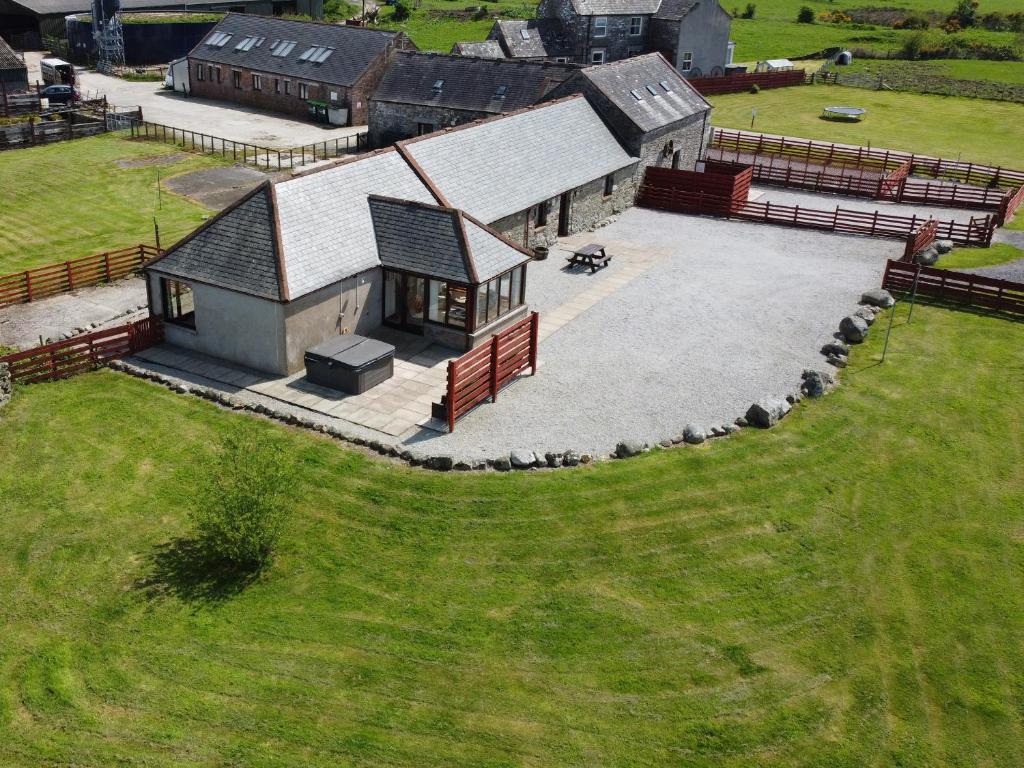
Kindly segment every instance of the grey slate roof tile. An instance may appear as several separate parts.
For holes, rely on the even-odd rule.
[[[463,217],[468,245],[476,269],[478,280],[482,283],[530,260],[530,257],[484,228],[473,220]]]
[[[451,50],[451,54],[456,55],[471,56],[480,58],[497,59],[505,58],[505,54],[497,40],[483,40],[485,41],[462,42],[458,42],[454,44]]]
[[[376,56],[385,51],[396,37],[396,32],[359,27],[292,20],[246,14],[228,13],[190,53],[188,57],[221,64],[242,66],[266,73],[346,86],[354,83]],[[321,63],[299,60],[303,53],[315,46],[334,48],[333,53]],[[292,41],[297,44],[286,56],[274,56],[271,49],[275,41]],[[246,51],[237,50],[236,46],[247,37],[262,37],[264,42]],[[230,33],[231,37],[223,47],[210,46],[207,42],[218,33]]]
[[[451,204],[486,223],[490,223],[637,162],[619,144],[584,98],[573,97],[498,119],[401,143]]]
[[[584,69],[581,74],[589,81],[645,133],[697,114],[702,114],[712,107],[660,54],[653,53]],[[632,94],[633,90],[640,96],[639,100]],[[654,95],[647,89],[653,87]],[[667,91],[662,82],[668,85]]]
[[[26,68],[25,64],[3,38],[0,38],[0,70],[8,70],[13,69],[17,70]]]
[[[653,14],[658,10],[661,0],[572,0],[574,9],[578,15],[624,15],[633,14],[642,15]]]
[[[155,271],[186,279],[191,279],[231,290],[275,300],[284,298],[279,277],[273,224],[274,214],[269,186],[260,187],[247,199],[215,220],[154,264]]]
[[[398,52],[392,59],[385,75],[372,98],[376,101],[435,106],[496,114],[514,111],[536,103],[551,89],[580,69],[572,65],[502,59],[487,59],[426,53]],[[438,81],[444,81],[439,91],[432,87]],[[498,90],[503,85],[505,89],[504,95],[499,97]]]
[[[574,55],[573,41],[565,31],[560,19],[530,19],[528,20],[497,20],[492,34],[498,35],[512,58],[544,58],[569,57]]]
[[[662,0],[661,4],[653,18],[669,20],[680,20],[690,12],[697,4],[698,0]]]

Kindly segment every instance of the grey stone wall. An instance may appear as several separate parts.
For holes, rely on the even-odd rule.
[[[642,179],[643,171],[647,166],[664,167],[676,167],[683,170],[694,170],[696,162],[700,159],[705,145],[709,120],[709,113],[692,116],[686,120],[659,131],[647,134],[642,138],[639,153],[641,161],[638,165],[638,184]],[[671,151],[665,149],[671,141]]]
[[[374,149],[389,146],[397,141],[417,136],[417,123],[427,123],[433,125],[435,130],[464,124],[479,119],[494,116],[490,113],[460,110],[441,107],[384,102],[371,100],[368,115],[368,132],[369,148]]]
[[[592,52],[597,48],[605,51],[604,63],[623,59],[647,51],[646,37],[650,19],[646,16],[641,16],[642,20],[641,35],[633,36],[628,33],[631,16],[622,16],[607,16],[607,34],[599,38],[594,32],[593,17],[585,17],[580,19],[578,34],[582,34],[586,43],[585,63],[590,64],[592,60]]]

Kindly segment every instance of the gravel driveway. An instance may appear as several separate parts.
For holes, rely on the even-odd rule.
[[[796,391],[803,368],[824,366],[818,348],[833,335],[840,318],[854,308],[863,290],[878,286],[886,259],[902,253],[902,244],[892,240],[853,237],[632,208],[589,238],[607,244],[614,255],[616,242],[646,247],[659,254],[644,272],[588,308],[540,343],[540,369],[536,377],[525,377],[501,393],[498,404],[485,404],[461,420],[451,436],[425,430],[405,443],[425,453],[448,453],[467,458],[495,457],[517,447],[542,451],[576,450],[606,455],[624,437],[654,442],[680,432],[689,421],[706,427],[733,421],[757,398]],[[562,254],[555,250],[547,261],[530,264],[528,280],[528,301],[545,316],[597,281],[614,279],[625,263],[617,260],[596,274],[564,272]]]
[[[756,185],[751,187],[750,199],[760,202],[768,202],[833,211],[837,206],[843,209],[873,212],[877,210],[883,213],[900,216],[932,217],[941,221],[951,220],[968,223],[972,217],[983,218],[987,215],[992,215],[991,211],[972,210],[961,208],[950,208],[908,203],[897,203],[870,199],[826,194],[768,186]]]

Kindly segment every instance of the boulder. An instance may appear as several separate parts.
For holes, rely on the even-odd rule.
[[[586,453],[582,453],[580,456],[580,464],[587,464],[592,463],[594,459],[592,454]]]
[[[454,458],[450,455],[438,455],[436,456],[431,456],[426,459],[425,464],[429,469],[440,471],[449,471],[453,469],[454,465]]]
[[[664,439],[659,442],[659,446],[663,448],[668,449],[674,445],[670,439]]]
[[[914,261],[923,266],[931,266],[935,264],[939,258],[939,254],[937,250],[934,246],[930,246],[923,249],[914,255]]]
[[[563,460],[563,455],[559,453],[547,452],[544,457],[547,466],[551,468],[558,468],[562,466]]]
[[[739,416],[734,421],[734,425],[741,428],[749,426],[749,423],[745,416]]]
[[[830,373],[817,371],[804,371],[802,390],[808,397],[820,397],[832,390],[836,385],[836,380]]]
[[[566,451],[562,455],[562,459],[563,465],[570,467],[577,466],[581,460],[580,454],[571,449]]]
[[[846,341],[853,343],[860,343],[864,341],[868,333],[868,325],[864,319],[854,315],[843,317],[840,323],[839,329]]]
[[[456,471],[470,471],[472,468],[470,464],[464,461],[459,461],[454,464],[453,469]]]
[[[791,405],[783,399],[777,398],[772,398],[753,403],[746,412],[745,419],[752,426],[763,428],[769,428],[775,425],[791,411]]]
[[[537,460],[536,454],[532,451],[523,449],[513,449],[510,453],[509,459],[512,467],[519,469],[527,469],[532,467],[536,464]]]
[[[714,437],[722,437],[728,434],[729,431],[726,425],[721,425],[719,426],[713,426],[711,429],[711,435]]]
[[[616,446],[615,455],[619,458],[626,458],[635,456],[645,451],[647,446],[642,442],[633,440],[626,440],[621,442]]]
[[[848,364],[848,357],[844,355],[830,355],[826,358],[826,362],[837,368],[845,368]]]
[[[896,303],[889,291],[881,288],[877,288],[863,293],[861,299],[861,303],[867,304],[881,308],[890,308]]]
[[[861,307],[854,311],[853,316],[859,317],[862,319],[870,326],[875,322],[875,312],[870,308],[865,306]]]
[[[510,471],[512,466],[509,457],[505,456],[504,457],[500,457],[494,460],[492,465],[495,470],[503,472]]]
[[[674,446],[680,444],[684,442],[684,437],[682,433],[681,433],[675,435],[671,438],[671,442]]]
[[[702,444],[707,438],[705,431],[693,424],[687,424],[684,429],[684,441],[689,444]]]
[[[728,436],[729,435],[734,434],[740,432],[742,428],[735,424],[725,424],[722,428]]]
[[[827,343],[821,348],[821,353],[825,355],[848,355],[850,349],[849,345],[842,341],[838,340],[834,340]]]
[[[952,251],[954,247],[953,241],[949,240],[935,240],[933,246],[940,255],[946,254]]]

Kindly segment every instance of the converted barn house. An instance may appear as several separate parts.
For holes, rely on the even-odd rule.
[[[342,332],[365,334],[384,324],[422,335],[459,350],[473,347],[526,314],[529,246],[584,229],[633,203],[637,157],[626,151],[583,97],[571,97],[400,143],[395,147],[339,162],[275,183],[266,183],[177,244],[146,268],[151,312],[163,317],[168,342],[260,370],[282,374],[302,369],[304,351]]]
[[[391,51],[415,48],[402,32],[229,13],[189,54],[190,90],[194,96],[230,101],[261,109],[313,117],[343,124],[357,125],[366,123],[369,99],[383,75]]]
[[[368,118],[368,139],[370,148],[382,147],[402,139],[418,136],[499,114],[510,113],[539,102],[556,86],[576,72],[579,68],[568,65],[411,52],[398,52],[393,55],[386,72],[371,100]]]

